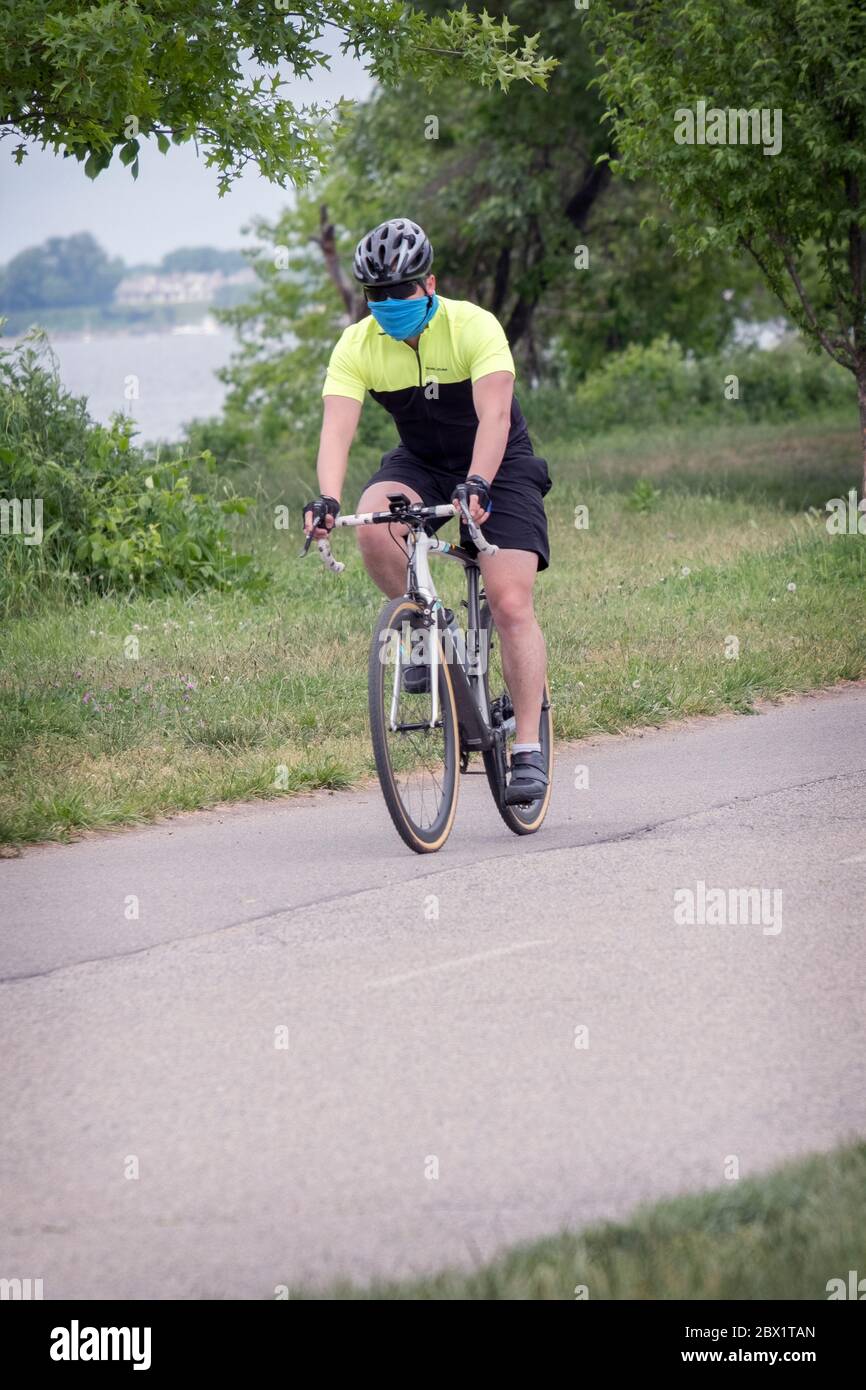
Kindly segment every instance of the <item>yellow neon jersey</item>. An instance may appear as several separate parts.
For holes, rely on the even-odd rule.
[[[470,302],[439,297],[439,309],[420,336],[418,350],[385,334],[371,315],[345,329],[332,352],[322,394],[344,396],[362,402],[367,392],[394,417],[403,444],[421,458],[459,460],[471,457],[478,421],[472,397],[472,384],[490,373],[503,371],[515,374],[513,359],[503,328],[492,313]],[[513,403],[508,448],[521,447],[531,452],[525,420],[515,399]]]

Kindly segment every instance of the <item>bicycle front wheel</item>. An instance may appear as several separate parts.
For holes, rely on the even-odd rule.
[[[453,687],[439,632],[434,628],[423,630],[423,640],[418,641],[423,609],[415,600],[403,597],[390,601],[382,610],[373,635],[368,666],[369,707],[373,750],[383,795],[393,822],[403,841],[416,853],[436,852],[445,843],[453,824],[459,791],[459,737]],[[439,647],[437,720],[432,721],[433,705],[429,666],[423,663],[434,640]],[[428,673],[424,690],[424,670]]]

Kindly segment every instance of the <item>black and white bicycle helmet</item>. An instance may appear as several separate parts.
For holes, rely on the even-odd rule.
[[[422,277],[428,273],[433,260],[433,251],[427,235],[417,223],[407,218],[395,218],[382,223],[362,238],[356,248],[353,266],[355,276],[362,284],[372,286],[387,286]]]

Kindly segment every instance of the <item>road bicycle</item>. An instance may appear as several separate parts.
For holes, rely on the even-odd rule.
[[[335,528],[377,525],[402,528],[397,539],[407,553],[406,593],[385,603],[374,629],[368,664],[369,713],[375,762],[385,802],[397,832],[415,853],[439,851],[447,839],[455,819],[461,774],[472,775],[468,765],[473,754],[480,754],[489,786],[504,823],[517,835],[533,834],[540,828],[548,809],[552,779],[552,723],[549,692],[545,685],[538,735],[548,777],[545,795],[536,801],[510,806],[504,800],[510,749],[515,733],[514,709],[502,671],[500,645],[493,617],[484,593],[479,563],[467,550],[433,535],[432,523],[460,513],[478,553],[494,554],[499,548],[487,542],[463,502],[434,506],[413,503],[403,492],[388,495],[389,510],[336,517]],[[428,560],[435,553],[463,565],[466,584],[466,630],[437,595]],[[346,567],[332,555],[329,538],[315,542],[325,564],[336,574]]]

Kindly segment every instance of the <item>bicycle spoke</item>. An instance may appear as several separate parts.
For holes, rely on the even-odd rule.
[[[432,712],[432,703],[429,691],[418,698],[399,689],[396,713],[396,730],[390,727],[390,716],[394,685],[393,676],[389,673],[382,683],[382,694],[386,719],[386,738],[394,780],[401,800],[412,822],[421,829],[428,830],[436,823],[448,795],[446,787],[446,734],[440,717],[435,727],[422,730],[400,728],[404,724],[414,724],[429,719]],[[399,629],[400,682],[405,669],[413,669],[406,659],[412,645],[407,639],[408,624],[404,618]]]
[[[400,795],[410,811],[411,818],[421,827],[430,828],[439,814],[445,794],[443,782],[443,757],[445,753],[445,740],[439,730],[433,730],[422,739],[415,733],[402,733],[398,730],[392,737],[400,741],[393,757]],[[398,770],[408,754],[412,766],[405,771]],[[399,720],[403,712],[398,712]]]

